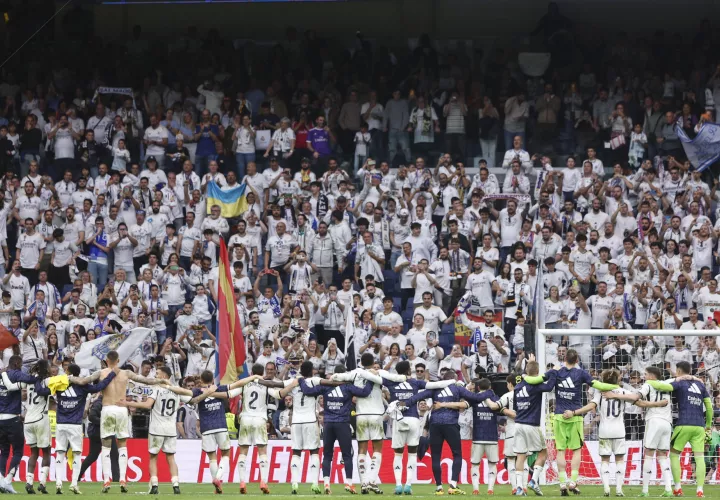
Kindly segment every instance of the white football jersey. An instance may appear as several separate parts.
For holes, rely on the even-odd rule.
[[[292,415],[292,423],[312,423],[317,422],[317,398],[313,396],[304,395],[299,386],[293,389],[290,394],[293,400]],[[320,377],[305,379],[306,386],[310,387],[320,385]],[[285,382],[289,383],[290,381]]]
[[[500,397],[499,403],[501,404],[503,409],[507,409],[514,410],[513,406],[514,402],[514,391],[509,391]],[[507,416],[507,420],[505,434],[505,439],[514,438],[515,428],[515,420]]]
[[[242,416],[262,418],[267,420],[268,414],[268,407],[267,403],[268,397],[268,388],[254,381],[242,387]]]
[[[373,387],[370,394],[366,397],[362,398],[357,398],[356,407],[356,415],[383,415],[385,411],[385,407],[382,394],[382,385],[373,383]],[[355,371],[353,379],[354,384],[359,387],[364,387],[367,381],[359,372]]]
[[[48,404],[49,396],[42,395],[36,392],[35,388],[35,384],[22,383],[21,386],[27,390],[26,411],[24,422],[25,424],[29,424],[37,422],[43,419],[47,415],[48,409]]]
[[[644,383],[640,390],[643,399],[649,402],[656,402],[664,400],[668,400],[668,405],[663,407],[649,408],[645,408],[645,420],[656,418],[664,420],[672,424],[672,407],[671,394],[669,393],[661,392],[656,390],[647,383]]]
[[[148,397],[154,400],[151,412],[149,427],[149,434],[154,436],[173,437],[177,436],[176,421],[177,423],[177,411],[180,406],[180,402],[187,403],[193,398],[186,396],[181,396],[165,388],[153,386],[152,391]]]
[[[625,426],[624,419],[626,402],[618,399],[603,399],[601,391],[595,391],[592,401],[597,405],[597,411],[600,417],[598,436],[601,439],[616,439],[625,437]],[[610,392],[622,394],[628,394],[629,392],[622,388],[618,388]]]

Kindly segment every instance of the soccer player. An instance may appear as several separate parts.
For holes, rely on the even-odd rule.
[[[322,385],[309,386],[304,379],[300,379],[299,386],[305,396],[323,397],[324,416],[323,439],[323,449],[328,451],[323,454],[323,461],[322,465],[324,482],[324,491],[326,495],[330,495],[330,473],[335,442],[339,444],[345,469],[345,491],[355,495],[356,491],[352,483],[353,463],[352,431],[350,425],[351,402],[353,397],[362,398],[368,397],[373,389],[373,384],[366,381],[361,389],[354,384],[344,384],[334,387]],[[335,374],[346,374],[346,367],[338,364],[335,368]]]
[[[432,460],[432,469],[436,484],[436,495],[444,494],[442,479],[441,458],[443,445],[447,441],[452,453],[452,465],[448,491],[448,495],[465,495],[464,491],[457,487],[462,464],[460,429],[458,424],[459,414],[458,409],[444,408],[439,408],[430,413],[430,430],[429,437]],[[436,403],[458,403],[461,399],[474,400],[476,395],[463,387],[453,384],[443,389],[427,390],[420,392],[406,401],[401,401],[400,406],[412,406],[425,399],[431,399]],[[456,380],[456,371],[448,370],[443,377],[446,380]]]
[[[416,481],[417,461],[417,453],[420,437],[422,433],[422,426],[420,422],[417,405],[413,405],[406,408],[401,418],[395,421],[392,427],[392,446],[394,453],[393,469],[396,482],[395,495],[403,494],[412,495],[411,485]],[[407,380],[403,382],[394,382],[381,377],[381,381],[390,394],[390,402],[408,400],[420,390],[429,389],[441,389],[453,384],[452,380],[429,382],[411,378],[411,365],[408,360],[398,362],[395,368],[398,374],[406,376]],[[405,446],[408,450],[406,482],[404,488],[402,487],[403,457]],[[372,382],[377,382],[369,376],[368,379]]]
[[[51,440],[50,423],[48,417],[48,409],[50,392],[44,382],[50,375],[49,370],[50,366],[48,360],[40,360],[30,368],[30,374],[37,377],[39,381],[34,384],[20,384],[27,391],[26,406],[26,412],[24,420],[24,431],[25,441],[31,450],[26,472],[26,493],[31,494],[36,494],[33,486],[36,467],[40,451],[42,449],[43,455],[39,476],[39,482],[38,491],[47,495],[46,482],[49,475],[51,454]]]
[[[15,493],[12,482],[23,455],[24,441],[24,436],[21,417],[22,409],[22,398],[21,383],[29,383],[34,384],[38,378],[26,374],[21,371],[23,361],[21,356],[15,355],[8,360],[8,370],[2,374],[0,385],[0,414],[5,416],[0,427],[0,492]],[[8,470],[8,459],[10,459],[10,465]],[[10,452],[12,446],[12,459]]]
[[[82,461],[83,441],[83,424],[85,405],[88,394],[100,392],[106,388],[116,378],[118,370],[117,365],[113,370],[105,373],[100,382],[93,384],[81,385],[77,383],[72,383],[63,391],[56,394],[57,405],[56,426],[55,460],[56,480],[56,494],[62,494],[63,478],[66,467],[66,452],[69,448],[73,453],[73,472],[70,490],[76,494],[80,494],[78,487],[78,481]],[[72,363],[68,368],[68,373],[74,377],[78,377],[80,373],[80,367]],[[110,466],[108,457],[107,473],[103,464],[103,473],[110,476]]]
[[[646,409],[644,417],[646,428],[644,439],[644,454],[643,483],[641,497],[649,497],[649,481],[654,474],[652,457],[656,456],[660,466],[662,479],[665,487],[662,497],[672,497],[672,476],[669,459],[667,453],[670,448],[672,429],[672,417],[671,396],[667,393],[659,392],[646,381],[662,379],[662,371],[654,366],[645,368],[645,382],[638,393],[632,392],[623,394],[613,391],[604,393],[604,398],[624,400]]]
[[[685,361],[677,363],[676,370],[677,377],[673,382],[668,383],[657,380],[647,380],[648,385],[661,392],[672,392],[678,403],[678,417],[671,438],[670,463],[675,486],[673,492],[674,496],[682,496],[680,456],[686,444],[690,443],[694,456],[697,491],[697,497],[704,497],[703,490],[706,472],[706,466],[704,457],[705,437],[705,430],[711,429],[713,414],[712,402],[704,384],[691,376],[691,365]]]
[[[516,456],[514,450],[515,420],[514,403],[514,391],[517,380],[516,374],[509,374],[506,379],[508,392],[501,396],[498,402],[493,404],[488,405],[492,410],[498,411],[502,409],[507,417],[505,432],[504,447],[505,467],[508,472],[508,480],[511,484],[515,476],[516,468]]]
[[[548,380],[538,385],[529,384],[524,378],[515,387],[514,391],[515,431],[513,443],[513,450],[516,455],[516,468],[515,477],[516,487],[512,493],[517,496],[526,496],[524,482],[527,476],[524,471],[527,455],[538,453],[533,469],[532,478],[527,485],[538,495],[542,495],[539,485],[539,479],[547,457],[547,453],[544,434],[541,428],[541,414],[543,410],[543,393],[552,391],[555,386],[557,372],[552,370],[546,374]],[[532,357],[526,366],[526,373],[528,377],[537,377],[539,372],[539,364]]]
[[[253,375],[235,382],[230,385],[224,385],[218,386],[216,392],[210,397],[201,401],[198,405],[198,410],[202,443],[202,450],[207,453],[212,481],[217,494],[222,494],[222,482],[225,471],[229,470],[229,463],[230,441],[225,413],[225,405],[223,399],[233,398],[240,394],[242,387],[256,381],[262,377],[253,371]],[[206,370],[201,373],[200,378],[201,384],[191,391],[194,398],[202,395],[203,391],[212,387],[215,374],[211,372]],[[217,463],[216,456],[218,447],[221,452],[220,466]],[[242,479],[244,472],[244,468],[240,470]],[[246,403],[243,397],[243,405]]]
[[[384,438],[384,420],[385,406],[383,400],[381,382],[375,382],[370,396],[357,399],[356,408],[356,438],[358,442],[358,468],[361,485],[361,492],[366,495],[369,490],[377,494],[382,494],[382,490],[378,487],[379,479],[379,474],[382,458],[382,446]],[[375,362],[373,354],[366,352],[361,357],[361,364],[363,368],[355,371],[340,375],[333,375],[332,380],[344,382],[354,381],[356,386],[363,388],[367,378],[363,375],[369,373],[365,370],[371,369]],[[381,371],[380,376],[394,382],[404,382],[407,377]],[[373,446],[373,452],[369,474],[366,473],[366,457],[370,441]]]
[[[158,495],[158,476],[157,459],[161,450],[164,452],[171,476],[171,481],[174,494],[180,494],[178,468],[174,457],[177,446],[177,431],[176,427],[177,413],[181,402],[188,404],[196,404],[212,395],[217,390],[217,386],[211,385],[200,396],[193,398],[193,391],[175,386],[153,387],[146,400],[141,402],[124,401],[123,406],[141,409],[150,410],[150,417],[148,439],[148,445],[150,457],[149,466],[151,488],[149,494]],[[170,380],[173,372],[167,367],[163,366],[157,369],[156,378]]]
[[[544,377],[526,377],[525,382],[531,384],[542,382],[554,373],[556,402],[553,426],[559,473],[561,496],[568,496],[568,489],[577,494],[577,485],[584,435],[582,416],[576,416],[566,419],[563,415],[568,411],[572,412],[578,410],[582,407],[583,385],[587,384],[598,390],[605,391],[616,389],[617,385],[604,384],[592,378],[588,372],[578,366],[579,359],[578,352],[572,348],[567,351],[565,365],[558,370],[551,370],[545,373]],[[571,469],[571,481],[569,485],[567,479],[567,466],[565,454],[566,449],[572,450]]]

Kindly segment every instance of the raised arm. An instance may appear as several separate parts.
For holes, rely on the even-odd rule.
[[[139,383],[147,385],[169,385],[169,381],[165,379],[161,379],[149,378],[139,375],[132,371],[128,370],[124,370],[125,373],[129,380]]]

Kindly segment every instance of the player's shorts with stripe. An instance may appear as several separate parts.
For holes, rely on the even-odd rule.
[[[243,416],[241,414],[238,430],[238,445],[244,446],[267,445],[268,440],[267,431],[267,421],[261,417]]]
[[[510,457],[514,458],[516,455],[514,449],[514,437],[511,437],[507,438],[507,436],[504,440],[504,449],[503,447],[505,457]]]
[[[646,449],[668,451],[670,447],[672,432],[672,427],[671,423],[662,419],[654,418],[646,421],[644,440],[644,446]]]
[[[114,436],[118,439],[126,439],[130,437],[128,408],[112,405],[102,407],[101,416],[101,438],[103,439]]]
[[[177,436],[168,437],[170,436],[157,436],[150,434],[148,436],[148,449],[150,454],[157,455],[161,450],[166,454],[175,454],[177,447]]]
[[[686,444],[690,443],[693,453],[703,453],[705,446],[705,432],[704,427],[696,426],[678,426],[674,428],[671,439],[671,445],[673,450],[680,452],[684,450]]]
[[[356,437],[357,441],[362,441],[383,440],[385,436],[384,434],[383,417],[382,415],[358,415],[356,419]]]
[[[617,456],[626,455],[626,442],[624,438],[610,438],[604,439],[600,438],[599,441],[599,456],[610,456],[612,455]]]
[[[70,449],[75,453],[81,453],[83,448],[83,436],[82,425],[68,424],[57,424],[56,429],[56,438],[55,449],[59,451],[66,451]]]
[[[221,430],[220,432],[216,432],[209,434],[202,434],[202,450],[208,453],[215,453],[218,448],[223,451],[230,450],[230,440],[228,430]]]
[[[499,460],[499,451],[497,443],[477,443],[473,442],[471,448],[471,464],[479,464],[484,456],[487,456],[488,463],[497,463]]]
[[[392,428],[392,443],[391,445],[393,449],[399,449],[408,446],[415,447],[419,445],[421,431],[421,427],[419,419],[415,417],[405,417],[400,420],[394,421]]]
[[[513,449],[516,454],[531,454],[546,449],[546,445],[544,436],[540,426],[534,426],[518,423],[516,422]]]
[[[556,450],[576,450],[582,448],[583,444],[584,436],[583,422],[582,417],[574,417],[568,421],[561,415],[555,414],[553,422],[553,428]]]
[[[45,415],[41,420],[24,425],[24,435],[26,444],[31,447],[35,447],[43,449],[51,446],[51,436],[49,418]]]
[[[320,448],[320,429],[317,422],[312,422],[308,423],[297,423],[291,425],[291,433],[292,450],[316,450]]]

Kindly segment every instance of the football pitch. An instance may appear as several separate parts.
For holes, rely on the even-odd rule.
[[[247,483],[247,495],[239,495],[239,483],[224,483],[223,488],[223,496],[244,497],[271,497],[275,496],[284,498],[307,497],[323,497],[327,495],[314,495],[310,490],[310,484],[301,484],[297,496],[291,495],[291,486],[287,484],[269,484],[270,495],[263,495],[259,488],[259,483]],[[132,483],[128,484],[129,494],[120,494],[118,483],[113,483],[110,493],[103,495],[100,491],[101,487],[100,483],[80,483],[82,495],[113,500],[127,499],[131,495],[148,495],[149,487],[147,483]],[[218,498],[211,484],[181,484],[181,495],[190,496],[198,500],[203,499]],[[413,489],[413,495],[404,498],[436,498],[434,485],[415,485]],[[570,498],[603,498],[602,486],[592,485],[580,485],[581,495]],[[359,485],[356,485],[358,497],[369,498],[395,497],[393,484],[382,485],[383,495],[359,495]],[[496,486],[493,498],[502,499],[515,498],[507,485]],[[705,498],[714,498],[720,500],[720,485],[705,485]],[[542,488],[545,497],[560,497],[558,485],[547,485]],[[333,497],[339,496],[346,497],[356,496],[345,492],[342,484],[332,484],[331,488]],[[641,492],[641,486],[625,486],[624,491],[625,497],[638,497]],[[159,496],[174,496],[170,483],[160,483],[159,488]],[[687,485],[682,489],[686,498],[696,497],[695,485]],[[663,491],[662,486],[650,486],[650,497],[659,497]],[[460,485],[467,497],[472,497],[472,485]],[[480,485],[480,496],[487,496],[486,486]],[[611,484],[611,498],[615,498],[615,487]],[[528,497],[535,497],[534,492],[528,491]],[[447,497],[447,485],[445,485],[445,497]],[[72,495],[68,490],[63,493]]]

